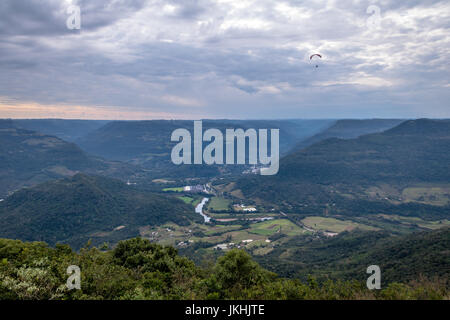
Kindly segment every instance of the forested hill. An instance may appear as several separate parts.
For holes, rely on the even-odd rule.
[[[300,142],[295,146],[294,150],[300,150],[316,143],[330,138],[349,139],[353,139],[365,134],[378,133],[387,130],[400,124],[405,120],[393,119],[349,119],[345,120],[338,120],[328,128],[313,136]]]
[[[192,206],[186,204],[180,200],[137,190],[118,180],[101,177],[78,174],[70,178],[44,183],[29,189],[22,189],[0,203],[0,237],[12,238],[30,241],[45,241],[51,244],[58,242],[65,242],[77,248],[83,245],[91,238],[97,243],[110,240],[115,241],[138,235],[138,227],[149,225],[156,225],[170,221],[181,225],[186,224],[191,220],[202,218],[195,214]]]
[[[79,146],[87,152],[111,160],[124,161],[141,166],[146,169],[147,173],[155,178],[165,177],[180,178],[207,178],[234,173],[239,174],[245,169],[241,166],[219,166],[215,165],[191,166],[178,166],[173,164],[170,157],[172,149],[178,142],[171,142],[171,135],[174,130],[182,128],[188,130],[193,134],[194,121],[178,120],[151,120],[147,121],[113,121],[100,128],[89,133],[76,141]],[[327,126],[332,120],[294,120],[202,120],[203,131],[212,128],[219,129],[224,135],[226,129],[280,129],[280,153],[287,153],[299,141],[315,134]]]
[[[366,135],[351,140],[329,139],[314,145],[302,151],[294,153],[281,159],[279,177],[289,179],[298,178],[312,182],[327,183],[331,182],[344,183],[364,182],[369,183],[376,181],[390,182],[409,181],[450,181],[450,121],[424,120],[407,121],[392,129],[382,133]]]
[[[281,247],[276,249],[266,256],[256,259],[265,266],[285,276],[296,277],[307,279],[308,275],[313,275],[319,279],[352,279],[363,280],[365,276],[365,270],[370,265],[377,265],[381,267],[383,283],[398,282],[405,282],[417,280],[422,276],[430,278],[436,277],[444,279],[450,277],[450,228],[447,227],[430,232],[423,232],[400,236],[393,236],[384,231],[373,232],[363,231],[344,232],[335,237],[326,239],[312,240],[313,236],[306,236],[294,238],[288,241],[285,246],[292,248],[287,255]]]
[[[83,172],[113,176],[119,177],[131,175],[136,169],[128,165],[118,163],[114,163],[90,156],[80,149],[77,145],[67,142],[56,137],[29,130],[18,128],[15,122],[10,120],[0,120],[0,198],[5,197],[9,193],[25,186],[31,186],[52,179],[71,176],[79,172]]]
[[[153,167],[155,162],[168,161],[171,149],[176,143],[170,141],[171,133],[178,128],[184,128],[193,131],[193,121],[175,120],[154,120],[152,121],[117,121],[111,122],[79,139],[77,142],[85,151],[113,160],[137,161]],[[223,132],[227,129],[280,129],[280,153],[287,152],[298,142],[315,134],[330,124],[332,120],[202,120],[204,130],[215,128]]]
[[[104,120],[80,120],[58,119],[13,119],[12,121],[16,127],[33,131],[36,131],[48,135],[55,136],[66,141],[72,142],[97,129],[109,122]]]
[[[262,177],[258,176],[241,178],[238,182],[236,188],[241,189],[246,197],[256,197],[270,201],[278,201],[299,202],[304,201],[301,196],[309,193],[308,197],[320,197],[319,189],[332,186],[349,186],[352,190],[377,184],[384,183],[393,185],[417,183],[448,183],[450,179],[450,121],[422,119],[407,121],[394,128],[382,133],[365,135],[355,139],[345,140],[334,138],[317,143],[303,150],[290,154],[280,160],[280,169],[278,175]],[[325,196],[325,198],[335,197],[336,191],[334,194]]]

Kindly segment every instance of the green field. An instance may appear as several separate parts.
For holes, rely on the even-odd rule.
[[[422,185],[410,186],[401,190],[400,190],[388,185],[373,186],[365,190],[365,193],[372,198],[377,199],[386,199],[392,203],[401,203],[416,202],[430,205],[443,206],[450,204],[450,187],[448,184],[436,185],[428,185],[424,184]]]
[[[193,203],[195,199],[190,197],[184,196],[178,196],[177,198],[183,201],[188,204],[192,204]]]
[[[213,197],[208,203],[208,210],[221,211],[229,210],[229,206],[231,202],[231,200],[219,197]]]
[[[183,192],[184,190],[184,188],[182,187],[174,187],[170,188],[164,188],[163,191],[166,192]]]
[[[286,219],[276,219],[278,220],[273,220],[256,223],[251,225],[249,232],[260,235],[269,236],[273,235],[277,233],[281,233],[285,234],[289,236],[293,236],[301,234],[305,232],[305,230],[296,225],[290,221]]]
[[[257,214],[251,213],[209,213],[209,217],[210,216],[215,219],[251,219],[249,220],[254,219],[268,217],[277,217],[281,216],[279,214],[269,213],[255,213]]]
[[[410,187],[412,188],[407,188],[402,191],[402,195],[405,201],[411,201],[420,202],[425,204],[446,206],[450,201],[450,192],[448,188],[434,187],[428,187],[430,188],[422,187]]]
[[[224,233],[237,230],[242,228],[242,226],[240,225],[227,225],[229,226],[221,225],[215,225],[217,226],[207,228],[210,229],[204,233],[208,236],[215,234],[222,233]]]
[[[256,249],[252,252],[254,255],[261,256],[265,255],[273,251],[273,247],[267,246],[262,246]]]
[[[330,232],[339,233],[345,231],[350,231],[357,228],[362,230],[373,231],[377,230],[377,228],[361,224],[346,220],[340,220],[333,218],[311,216],[313,217],[308,217],[302,220],[302,223],[306,226],[315,230],[326,231]]]
[[[424,220],[420,218],[416,217],[406,217],[395,215],[383,215],[385,214],[381,215],[380,216],[387,220],[396,221],[406,225],[416,225],[422,228],[433,230],[434,230],[445,227],[450,226],[450,220],[444,219],[445,220],[430,221]]]

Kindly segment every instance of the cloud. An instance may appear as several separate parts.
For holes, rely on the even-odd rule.
[[[450,117],[448,81],[450,50],[450,4],[446,1],[345,1],[202,0],[110,0],[106,1],[4,0],[0,2],[0,96],[9,101],[7,112],[5,105],[0,105],[0,118],[14,114],[13,104],[21,105],[20,117],[27,110],[24,106],[39,105],[38,112],[54,113],[54,105],[63,110],[69,106],[83,106],[89,109],[107,106],[85,113],[99,116],[99,112],[120,112],[121,118],[152,115],[233,118],[310,117],[316,118],[418,116]],[[81,7],[81,30],[66,29],[67,7],[73,4]],[[372,4],[380,8],[379,27],[368,28],[368,19],[376,19],[375,12],[367,10]],[[309,61],[309,54],[319,52],[324,56],[317,69]],[[62,113],[76,118],[75,108]]]
[[[12,36],[29,35],[39,36],[67,34],[66,20],[70,16],[67,12],[68,8],[73,5],[79,6],[82,11],[82,21],[84,30],[94,30],[98,28],[110,25],[118,21],[143,8],[148,0],[129,0],[125,1],[109,0],[100,1],[78,0],[5,0],[0,3],[0,34]]]

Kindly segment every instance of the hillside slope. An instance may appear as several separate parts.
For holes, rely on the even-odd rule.
[[[362,202],[355,206],[355,201],[366,201],[371,199],[367,189],[375,186],[379,188],[385,186],[403,188],[410,185],[431,183],[445,185],[450,182],[450,121],[421,119],[407,121],[394,128],[381,133],[366,135],[355,139],[345,140],[333,138],[315,144],[305,149],[291,154],[281,159],[279,173],[274,176],[262,177],[256,176],[243,178],[238,181],[236,189],[240,189],[247,198],[256,198],[273,203],[284,203],[288,206],[304,207],[305,204],[320,204],[324,205],[341,201],[342,206],[367,209],[368,204]],[[389,197],[380,195],[378,200],[382,200],[381,205],[386,204]],[[376,195],[383,193],[377,190]],[[406,206],[414,206],[409,202]],[[355,200],[350,205],[349,200]]]
[[[48,135],[55,136],[66,141],[72,142],[97,129],[109,122],[110,121],[98,120],[78,120],[56,119],[16,119],[12,120],[16,127],[28,130],[35,131]]]
[[[81,148],[90,153],[112,160],[126,161],[133,164],[141,165],[156,177],[187,177],[192,178],[217,176],[232,172],[240,174],[244,169],[240,166],[210,166],[206,165],[184,166],[177,166],[172,163],[170,157],[172,148],[178,143],[169,141],[174,130],[181,128],[188,129],[193,136],[193,121],[172,120],[168,121],[162,120],[153,121],[116,121],[109,123],[85,136],[77,141]],[[298,142],[322,130],[331,121],[327,120],[202,120],[204,131],[210,128],[219,129],[224,135],[226,129],[280,129],[280,153],[287,153]]]
[[[348,120],[337,120],[332,126],[313,136],[298,143],[293,149],[296,150],[300,150],[319,142],[330,138],[349,139],[353,139],[366,134],[382,132],[400,124],[405,120],[393,119],[372,119],[356,120],[350,119]]]
[[[91,153],[113,160],[136,160],[143,162],[170,154],[171,148],[176,144],[170,141],[171,132],[179,128],[184,128],[193,131],[193,121],[177,120],[155,120],[151,121],[117,121],[111,122],[81,138],[77,142],[83,149]],[[245,130],[250,128],[257,129],[280,129],[280,148],[281,152],[286,152],[301,140],[306,138],[318,132],[327,126],[332,121],[328,120],[202,120],[204,130],[211,128],[216,128],[220,130],[224,133],[226,129],[236,129],[241,128]]]
[[[65,242],[77,247],[83,245],[88,239],[93,238],[98,242],[110,240],[116,240],[138,235],[138,227],[148,225],[155,225],[171,221],[182,225],[201,217],[194,214],[193,208],[180,200],[137,190],[118,180],[101,177],[78,174],[70,178],[44,183],[29,189],[22,189],[0,203],[0,237],[5,237],[30,241],[44,241],[53,245],[57,242]],[[116,228],[122,226],[121,230],[112,231]]]
[[[399,237],[390,235],[386,232],[367,232],[359,231],[343,233],[333,238],[317,240],[310,237],[302,237],[292,240],[284,247],[278,248],[263,258],[258,259],[263,265],[286,276],[305,278],[310,274],[322,279],[330,278],[335,279],[349,279],[363,280],[367,278],[366,268],[371,265],[379,265],[382,272],[383,285],[390,282],[406,282],[420,279],[420,276],[446,278],[450,277],[450,227],[433,231],[416,233]],[[286,248],[292,248],[287,255],[285,252]]]
[[[56,137],[29,130],[17,128],[14,121],[0,120],[0,198],[4,198],[7,194],[25,186],[32,186],[48,180],[64,177],[71,176],[78,172],[82,172],[106,175],[120,178],[124,178],[133,174],[136,169],[129,165],[107,161],[90,156],[80,149],[77,145],[67,142]]]

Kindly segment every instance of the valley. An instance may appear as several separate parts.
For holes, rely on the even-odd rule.
[[[79,250],[86,244],[115,246],[119,241],[137,236],[162,246],[172,246],[198,264],[214,261],[233,249],[243,249],[266,268],[284,276],[305,278],[308,272],[320,278],[325,274],[348,278],[355,269],[345,272],[338,267],[343,256],[337,253],[335,243],[350,248],[356,241],[368,254],[379,241],[394,241],[422,232],[436,232],[450,228],[449,139],[449,121],[422,120],[401,122],[396,128],[397,120],[367,122],[349,121],[310,123],[304,121],[250,122],[205,121],[206,127],[246,124],[242,127],[280,125],[282,152],[279,175],[264,177],[254,173],[251,165],[231,166],[174,166],[167,157],[171,147],[167,135],[177,126],[189,128],[191,122],[181,121],[108,122],[103,124],[70,123],[68,132],[61,132],[62,124],[53,124],[47,131],[79,141],[82,148],[61,138],[23,129],[12,121],[2,123],[1,136],[5,142],[0,152],[11,168],[33,162],[25,178],[15,174],[14,179],[3,176],[9,183],[16,181],[13,187],[4,186],[5,198],[0,203],[0,236],[30,241],[45,241],[53,245],[62,241]],[[331,260],[321,265],[312,257],[319,246],[317,257],[328,254]],[[363,252],[350,250],[344,259],[361,259]],[[85,135],[77,136],[73,128],[85,127]],[[307,251],[311,258],[299,256],[299,248]],[[26,122],[27,127],[38,127],[41,123]],[[293,132],[309,127],[308,134]],[[306,142],[300,149],[298,139]]]
[[[424,219],[417,217],[409,217],[392,214],[383,214],[352,216],[335,215],[326,210],[318,211],[316,215],[308,215],[292,213],[286,214],[273,208],[269,211],[266,207],[250,200],[245,201],[240,197],[234,197],[229,191],[231,186],[222,184],[215,184],[214,180],[209,183],[213,186],[208,194],[203,195],[185,191],[186,187],[162,189],[166,192],[177,192],[176,197],[192,205],[193,213],[199,214],[199,203],[204,199],[208,199],[202,208],[202,213],[209,218],[202,223],[194,223],[187,226],[181,226],[171,223],[156,227],[148,226],[140,229],[140,235],[153,242],[178,248],[180,252],[197,262],[213,257],[219,257],[225,252],[234,248],[243,248],[257,258],[263,259],[275,250],[280,253],[279,262],[285,261],[293,249],[291,242],[303,239],[313,239],[313,241],[327,241],[339,235],[355,232],[388,232],[395,235],[404,235],[450,227],[450,219]],[[444,189],[432,187],[430,192]],[[427,189],[422,187],[420,191],[425,193]],[[406,198],[404,202],[415,201]],[[406,188],[407,192],[416,188]],[[388,194],[393,198],[394,194]]]

